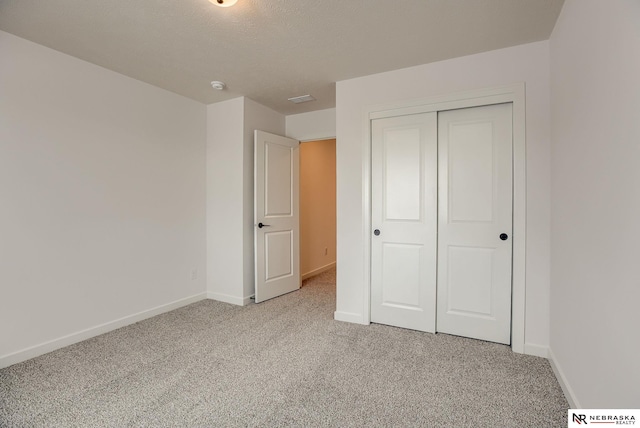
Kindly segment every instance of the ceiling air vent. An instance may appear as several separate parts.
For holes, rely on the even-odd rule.
[[[315,99],[313,96],[309,95],[302,95],[304,96],[300,96],[289,98],[287,99],[290,101],[297,104],[312,101],[316,100]]]

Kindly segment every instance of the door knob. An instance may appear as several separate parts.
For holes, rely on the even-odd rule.
[[[379,229],[375,229],[374,231],[374,235],[377,236],[379,236],[381,232],[380,231]]]
[[[265,227],[269,227],[271,226],[267,224],[263,224],[261,221],[259,224],[258,222],[258,227],[261,228]]]
[[[505,233],[501,233],[503,234],[500,234],[499,238],[504,241],[508,239],[508,235]]]

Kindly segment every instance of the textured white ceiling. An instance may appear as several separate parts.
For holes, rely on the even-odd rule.
[[[301,113],[335,106],[335,81],[531,42],[548,39],[564,0],[241,0],[232,8],[219,8],[204,0],[0,0],[0,29],[68,54],[202,102],[211,103],[243,95],[285,114]],[[311,93],[318,101],[297,105],[288,102],[287,98]],[[223,92],[214,91],[209,84],[213,80],[225,81],[228,89]]]

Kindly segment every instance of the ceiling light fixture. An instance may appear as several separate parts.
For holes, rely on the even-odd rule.
[[[300,96],[289,98],[287,99],[290,101],[297,104],[311,101],[314,101],[315,99],[313,96],[309,95],[302,95],[304,96]]]
[[[226,84],[224,82],[218,81],[213,81],[212,80],[211,85],[213,88],[213,89],[221,91],[225,89],[226,88]]]
[[[238,0],[208,0],[212,3],[218,6],[223,7],[230,7],[236,4]]]

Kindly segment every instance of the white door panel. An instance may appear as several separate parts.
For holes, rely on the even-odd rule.
[[[371,321],[384,324],[424,331],[435,332],[436,255],[436,238],[437,122],[436,113],[405,116],[372,120],[372,248]]]
[[[283,216],[290,216],[292,213],[292,176],[293,152],[291,147],[282,145],[275,142],[265,141],[264,154],[264,163],[265,161],[264,176],[265,184],[264,189],[265,193],[264,198],[264,213],[265,217]]]
[[[448,169],[448,212],[449,222],[456,223],[483,222],[491,222],[493,218],[494,185],[493,148],[493,128],[491,123],[483,122],[476,123],[451,124],[449,130],[448,155],[448,165],[444,166]]]
[[[438,211],[437,331],[507,344],[510,344],[511,310],[512,221],[512,117],[511,104],[496,105],[440,112],[438,119]],[[500,238],[500,234],[506,234],[506,241]]]
[[[256,303],[299,289],[300,285],[299,254],[299,204],[298,200],[299,166],[299,141],[260,131],[255,131],[255,206],[255,274],[256,288],[255,299]]]
[[[293,275],[293,268],[292,264],[293,258],[293,234],[291,230],[271,232],[265,232],[264,236],[265,248],[265,265],[266,271],[264,276],[266,281],[271,281],[288,276]]]
[[[457,246],[449,245],[447,257],[449,262],[448,267],[448,298],[447,313],[466,314],[484,316],[494,319],[492,307],[493,283],[494,269],[493,264],[495,248],[485,248]],[[474,283],[474,287],[468,287],[469,283]],[[464,265],[464,269],[459,268]]]

